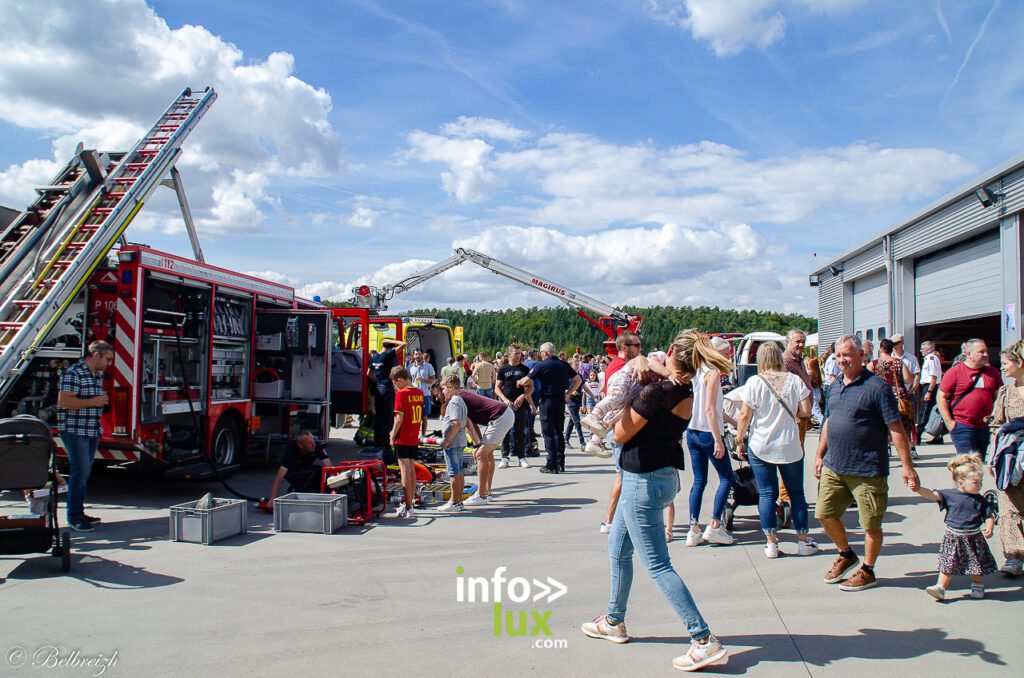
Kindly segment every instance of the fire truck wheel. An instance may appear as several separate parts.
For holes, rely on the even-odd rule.
[[[213,458],[219,466],[229,465],[239,463],[242,457],[243,437],[236,422],[229,417],[222,417],[218,422],[212,437]]]

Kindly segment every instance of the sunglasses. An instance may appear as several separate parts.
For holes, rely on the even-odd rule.
[[[628,343],[624,345],[628,347],[639,347],[643,344],[639,343]]]

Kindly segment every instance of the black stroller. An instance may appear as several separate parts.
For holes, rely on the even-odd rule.
[[[727,452],[732,459],[737,461],[739,465],[734,470],[735,481],[730,491],[730,495],[723,514],[723,523],[728,531],[732,532],[736,508],[740,506],[757,506],[759,502],[759,492],[752,468],[736,454],[736,442],[735,433],[731,428],[727,428],[723,438]],[[782,502],[777,504],[778,522],[780,528],[791,528],[792,520],[791,508],[789,502]]]
[[[70,570],[70,535],[60,530],[57,511],[58,481],[56,462],[56,447],[50,427],[40,419],[27,415],[20,415],[13,418],[0,420],[0,490],[38,490],[50,483],[50,492],[45,501],[45,513],[40,517],[0,518],[0,555],[15,555],[48,552],[61,559],[62,572]]]

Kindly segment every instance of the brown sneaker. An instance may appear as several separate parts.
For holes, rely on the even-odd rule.
[[[844,582],[839,587],[841,591],[853,592],[868,589],[876,586],[877,582],[874,574],[868,572],[861,568],[856,571],[851,577]]]
[[[846,573],[855,567],[859,565],[859,560],[856,556],[849,558],[839,555],[830,569],[826,574],[824,578],[825,583],[834,584],[841,582],[846,578]]]

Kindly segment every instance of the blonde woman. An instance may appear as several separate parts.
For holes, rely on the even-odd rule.
[[[1020,576],[1024,570],[1024,534],[1021,521],[1024,516],[1024,478],[1016,484],[1007,486],[1005,490],[997,490],[1000,518],[998,525],[1001,548],[1005,561],[999,572],[1011,576]],[[1006,423],[1024,418],[1024,342],[1018,341],[1000,354],[1003,373],[1013,381],[1000,387],[996,397],[990,422],[992,428],[997,429]],[[997,443],[996,452],[990,456],[990,473],[994,474],[992,466],[997,461],[1001,448]]]
[[[803,488],[804,470],[804,453],[800,443],[797,419],[810,415],[812,394],[800,377],[785,370],[782,351],[775,342],[766,342],[759,347],[757,354],[758,375],[747,382],[739,396],[743,403],[738,419],[737,452],[742,458],[748,458],[756,479],[759,492],[759,516],[762,529],[767,539],[765,555],[772,559],[779,557],[777,529],[778,519],[775,507],[779,492],[779,475],[788,490],[793,514],[793,520],[799,539],[797,555],[817,554],[818,547],[808,536],[808,506]]]
[[[611,570],[611,596],[606,613],[581,626],[587,636],[621,644],[630,641],[624,624],[632,580],[634,551],[638,551],[648,573],[686,627],[691,639],[690,651],[672,661],[678,670],[691,671],[726,661],[727,651],[710,631],[685,584],[671,565],[663,512],[677,493],[677,473],[683,466],[682,434],[691,416],[693,399],[689,382],[700,369],[709,365],[718,370],[728,367],[721,355],[713,349],[706,336],[693,330],[685,330],[676,337],[668,358],[669,379],[646,385],[615,425],[614,441],[623,446],[619,461],[622,471],[622,490],[608,539]]]
[[[724,441],[725,422],[723,408],[722,374],[729,374],[731,363],[714,346],[709,339],[706,343],[713,353],[714,360],[701,361],[694,374],[693,417],[686,431],[686,444],[689,452],[694,478],[689,495],[690,528],[685,542],[688,547],[697,546],[705,541],[713,544],[726,545],[732,544],[734,539],[721,522],[730,491],[735,480],[730,459],[726,453]],[[713,502],[712,515],[705,531],[701,533],[699,519],[704,493],[709,481],[709,465],[714,467],[719,479]]]

